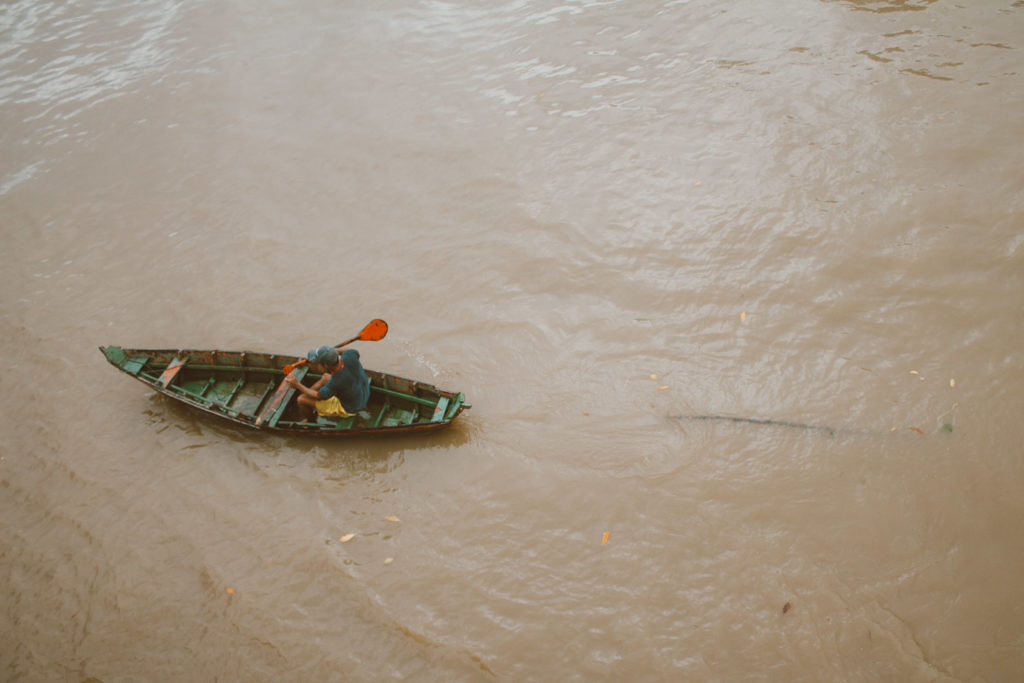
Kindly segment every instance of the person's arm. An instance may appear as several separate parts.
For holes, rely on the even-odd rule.
[[[321,378],[313,387],[309,387],[301,383],[302,382],[290,374],[285,377],[285,381],[293,388],[305,395],[316,400],[321,400],[318,390],[328,382],[331,375],[325,374]]]

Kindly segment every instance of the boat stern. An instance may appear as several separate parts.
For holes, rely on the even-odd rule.
[[[465,394],[459,392],[453,396],[444,417],[445,420],[451,420],[458,416],[462,411],[471,408],[471,404],[467,402]]]

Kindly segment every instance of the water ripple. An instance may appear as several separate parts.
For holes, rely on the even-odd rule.
[[[6,6],[0,24],[0,103],[7,111],[8,139],[29,149],[39,146],[49,146],[70,138],[84,136],[89,128],[82,120],[83,112],[127,94],[139,82],[149,77],[166,78],[185,38],[173,36],[184,5],[180,0],[154,0],[138,3],[129,9],[116,2],[97,3],[86,8],[61,2],[36,2],[24,0]],[[37,161],[22,161],[21,168],[7,171],[0,181],[0,195],[41,170]],[[18,163],[17,159],[8,158],[8,163]]]

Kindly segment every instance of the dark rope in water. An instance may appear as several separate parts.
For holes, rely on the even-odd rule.
[[[841,435],[879,435],[879,432],[870,430],[845,428],[838,428],[825,425],[808,424],[782,420],[716,415],[668,415],[669,420],[714,421],[763,425],[799,429],[822,432],[832,436]],[[951,408],[936,418],[936,429],[948,432],[952,432],[954,428],[952,420],[949,416],[955,413],[958,407],[958,403],[953,403]],[[916,427],[908,428],[920,434],[924,434],[924,431]],[[897,427],[893,427],[890,432],[896,431]],[[949,418],[948,422],[943,421]]]
[[[726,416],[720,415],[670,415],[670,419],[685,420],[720,421],[738,423],[745,423],[802,429],[825,432],[832,436],[842,433],[857,433],[851,430],[835,428],[829,426],[808,424],[781,420]]]

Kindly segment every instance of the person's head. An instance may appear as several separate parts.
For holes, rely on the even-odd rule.
[[[335,348],[328,346],[323,346],[309,351],[307,355],[307,361],[312,365],[320,365],[319,371],[324,372],[333,370],[338,365],[339,355]]]

